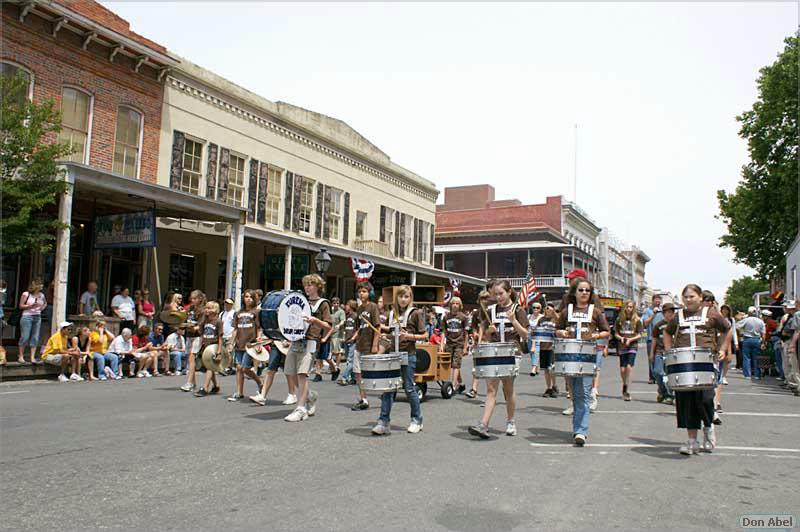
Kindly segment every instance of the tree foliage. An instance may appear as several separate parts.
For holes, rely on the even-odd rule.
[[[799,207],[800,185],[798,178],[798,89],[800,82],[798,71],[800,57],[798,53],[800,39],[796,36],[785,39],[785,48],[774,64],[761,68],[758,83],[759,98],[750,109],[736,118],[741,123],[740,136],[747,140],[751,161],[742,168],[742,178],[733,194],[721,190],[717,192],[720,212],[719,216],[727,226],[727,233],[721,237],[719,245],[733,250],[736,262],[742,263],[755,269],[759,277],[764,278],[782,274],[785,270],[785,254],[798,232],[800,225]]]
[[[757,292],[761,292],[768,291],[770,287],[767,281],[757,279],[750,276],[744,276],[733,281],[726,291],[725,296],[725,303],[729,305],[735,313],[740,311],[745,313],[749,306],[753,305],[753,295]]]
[[[14,77],[0,76],[0,142],[3,148],[0,152],[0,234],[4,254],[38,251],[47,252],[51,250],[56,231],[61,225],[49,207],[56,205],[59,195],[65,191],[67,185],[57,164],[58,160],[71,153],[71,147],[53,142],[61,128],[61,117],[52,100],[36,104],[27,98],[28,82],[21,74]]]

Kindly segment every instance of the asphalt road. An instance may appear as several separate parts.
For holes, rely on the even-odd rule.
[[[724,423],[718,430],[718,450],[710,455],[683,457],[676,453],[686,434],[676,429],[673,408],[655,402],[655,386],[647,384],[646,366],[638,365],[632,403],[621,401],[617,359],[612,356],[602,370],[600,408],[591,418],[589,445],[581,449],[571,446],[571,418],[560,414],[568,400],[543,398],[544,377],[518,377],[518,437],[504,436],[504,406],[495,411],[492,428],[498,431],[490,441],[476,441],[465,430],[481,416],[480,402],[459,396],[444,401],[435,385],[423,405],[424,431],[414,436],[405,432],[410,409],[404,399],[394,406],[391,437],[374,437],[368,432],[378,414],[376,398],[368,411],[351,412],[355,389],[325,381],[314,386],[320,395],[317,416],[299,424],[282,421],[291,408],[279,404],[287,390],[281,373],[266,407],[224,401],[224,395],[200,398],[178,391],[179,377],[96,383],[23,382],[0,385],[0,478],[5,496],[1,530],[179,530],[184,531],[293,530],[419,530],[423,531],[598,530],[739,530],[738,519],[743,513],[800,513],[797,481],[800,464],[800,400],[782,390],[773,379],[751,384],[733,369],[723,397]],[[233,378],[223,378],[223,393],[233,392]],[[250,381],[246,391],[253,394],[256,386]]]

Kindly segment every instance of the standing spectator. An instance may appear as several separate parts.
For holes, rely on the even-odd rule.
[[[795,389],[795,394],[800,384],[800,375],[798,375],[798,367],[796,334],[800,329],[800,319],[796,318],[800,315],[797,311],[797,306],[795,300],[789,300],[784,303],[784,313],[777,331],[780,337],[779,347],[782,349],[783,359],[783,369],[785,377],[785,381],[784,385]]]
[[[4,308],[6,304],[7,300],[7,283],[4,279],[0,279],[0,343],[4,335],[3,334],[5,325],[4,314]],[[0,347],[2,347],[1,342]]]
[[[136,304],[129,294],[129,288],[123,287],[119,293],[113,297],[111,304],[112,311],[116,317],[120,319],[120,330],[128,328],[127,329],[133,330],[135,327],[135,316]]]
[[[331,301],[332,307],[332,315],[331,313],[332,324],[331,343],[332,359],[337,363],[339,362],[339,358],[343,351],[343,342],[344,328],[346,317],[345,312],[341,304],[341,300],[337,297],[333,297]],[[336,380],[334,377],[332,380]]]
[[[642,322],[646,330],[646,345],[648,356],[649,357],[652,352],[652,345],[653,325],[663,319],[662,307],[662,300],[660,295],[657,294],[652,297],[652,306],[645,309],[641,316]],[[654,360],[650,360],[648,365],[649,367],[649,383],[651,384],[655,383],[653,368]]]
[[[734,360],[735,354],[739,347],[738,336],[734,333],[732,336],[731,344],[724,360],[721,375],[721,383],[724,385],[728,385],[727,375],[732,361]],[[720,307],[720,311],[722,315],[727,321],[734,332],[737,324],[730,306],[725,304]],[[717,402],[719,402],[719,398],[718,396]]]
[[[144,288],[141,294],[141,298],[137,302],[136,306],[138,317],[138,326],[140,327],[144,325],[148,327],[152,330],[153,329],[155,310],[155,306],[150,297],[150,292],[148,288]]]
[[[765,335],[765,324],[757,315],[757,311],[756,307],[752,306],[748,310],[748,317],[743,320],[738,324],[743,334],[742,348],[743,352],[743,376],[755,380],[760,380],[760,375],[757,359],[761,349],[761,344]]]
[[[542,311],[542,304],[536,300],[531,306],[532,311],[528,318],[529,322],[529,333],[527,342],[531,360],[531,367],[530,376],[536,376],[539,372],[539,358],[540,348],[538,343],[533,341],[533,331],[538,325],[543,316]]]
[[[153,376],[158,377],[162,375],[158,370],[158,365],[159,359],[163,359],[162,363],[166,374],[169,374],[170,363],[169,356],[169,351],[165,343],[164,332],[164,325],[158,322],[154,327],[152,333],[148,336],[147,340],[150,346],[150,350],[153,360]]]
[[[119,360],[117,355],[108,352],[108,347],[115,337],[106,328],[105,320],[99,319],[96,323],[95,331],[92,332],[90,338],[90,349],[93,361],[96,365],[96,372],[99,380],[103,381],[109,378],[114,379],[117,375]],[[110,369],[105,365],[109,363]]]
[[[777,380],[783,382],[785,376],[783,367],[782,350],[778,348],[779,336],[777,333],[778,323],[773,317],[772,311],[765,309],[761,311],[761,317],[765,324],[765,346],[771,347],[774,354],[776,371],[778,372]]]
[[[736,323],[737,327],[732,336],[736,338],[736,344],[738,348],[736,352],[736,363],[735,368],[741,371],[743,367],[743,358],[741,345],[742,341],[741,329],[738,328],[738,323],[746,317],[746,313],[740,311],[736,313],[734,319],[734,323]]]
[[[42,292],[43,284],[40,279],[35,279],[30,283],[28,291],[22,292],[19,302],[19,307],[22,312],[20,323],[21,334],[19,343],[18,360],[19,364],[25,364],[24,351],[27,346],[30,352],[30,362],[33,364],[41,364],[42,362],[36,360],[36,351],[39,346],[39,336],[42,320],[42,312],[47,306],[45,296]]]
[[[80,366],[81,354],[79,350],[71,345],[71,338],[72,323],[64,321],[59,326],[59,331],[52,335],[49,339],[43,351],[42,358],[45,363],[53,365],[60,366],[60,373],[58,378],[59,382],[80,381],[84,380],[80,375]],[[67,367],[71,367],[72,371],[70,377],[65,376]]]
[[[128,327],[122,330],[120,335],[114,338],[108,348],[108,352],[106,353],[106,357],[112,356],[112,371],[114,366],[116,365],[113,361],[126,358],[133,355],[134,349],[132,341],[132,332]],[[114,375],[115,380],[122,380],[122,369],[120,368]]]
[[[78,309],[80,315],[87,315],[91,316],[95,311],[99,309],[97,290],[98,286],[96,281],[93,280],[88,282],[86,291],[80,297]]]
[[[178,326],[175,331],[166,338],[166,346],[175,369],[175,375],[181,375],[183,366],[186,360],[187,354],[186,345],[186,341],[184,336],[185,328],[181,326]],[[166,374],[169,375],[173,375],[168,366]]]

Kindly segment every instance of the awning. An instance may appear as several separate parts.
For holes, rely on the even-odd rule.
[[[354,257],[366,259],[379,265],[403,271],[414,271],[418,273],[446,279],[454,278],[473,285],[482,286],[486,283],[484,279],[474,277],[439,269],[372,254],[365,253],[340,246],[329,242],[321,243],[299,235],[290,235],[265,228],[245,226],[245,237],[307,250],[317,253],[323,246],[332,255],[349,258]]]
[[[546,249],[568,249],[574,247],[573,245],[558,242],[544,241],[529,241],[527,242],[503,242],[487,243],[457,244],[435,245],[435,252],[440,253],[463,252],[481,252],[486,251],[509,250]]]
[[[157,217],[169,217],[233,223],[242,220],[247,209],[226,204],[172,189],[160,185],[122,176],[77,163],[65,163],[61,166],[66,168],[68,182],[74,184],[74,201],[88,200],[121,211],[130,211],[154,209]]]

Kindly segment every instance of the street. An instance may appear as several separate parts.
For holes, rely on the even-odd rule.
[[[286,393],[285,377],[279,373],[266,408],[247,402],[232,404],[224,398],[233,391],[233,377],[222,378],[222,395],[199,398],[179,391],[181,376],[99,383],[20,382],[0,385],[0,454],[6,511],[0,527],[4,530],[278,530],[422,530],[429,531],[592,530],[739,530],[739,515],[751,513],[799,513],[796,474],[800,461],[799,401],[770,378],[753,384],[732,369],[723,396],[723,425],[718,428],[718,449],[712,454],[684,457],[676,453],[686,434],[675,427],[674,408],[655,402],[655,386],[648,384],[644,355],[640,351],[631,403],[621,401],[617,357],[608,357],[603,368],[599,409],[591,418],[588,446],[581,449],[571,445],[571,418],[560,413],[568,405],[565,396],[543,399],[544,376],[530,377],[525,360],[517,382],[519,435],[505,437],[505,405],[499,404],[492,422],[495,438],[479,442],[465,431],[481,415],[480,401],[457,396],[445,401],[433,384],[423,405],[424,431],[414,436],[405,432],[410,411],[404,399],[394,405],[391,436],[373,437],[369,431],[378,414],[379,398],[371,397],[369,411],[351,412],[356,390],[325,381],[312,386],[320,393],[317,415],[300,424],[282,421],[291,408],[280,404]],[[246,394],[255,394],[255,384],[247,382]]]

